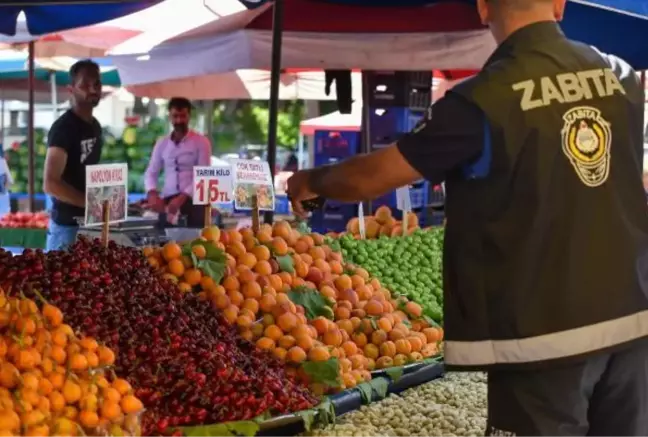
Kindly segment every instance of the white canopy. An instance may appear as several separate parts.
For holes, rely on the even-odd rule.
[[[170,98],[174,96],[181,96],[191,99],[216,99],[220,100],[237,99],[266,100],[270,97],[270,72],[263,70],[239,70],[234,72],[198,76],[127,86],[128,91],[139,97],[160,98]],[[325,92],[325,76],[323,72],[303,72],[283,73],[280,80],[279,96],[280,100],[332,100],[336,98],[335,86],[332,87],[331,93],[327,96]],[[354,99],[361,99],[362,82],[360,73],[352,73],[352,91]]]

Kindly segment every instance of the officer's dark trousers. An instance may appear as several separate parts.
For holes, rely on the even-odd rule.
[[[648,344],[641,343],[618,352],[592,357],[583,362],[535,371],[526,370],[514,371],[491,371],[488,375],[488,420],[487,435],[550,436],[648,436]]]

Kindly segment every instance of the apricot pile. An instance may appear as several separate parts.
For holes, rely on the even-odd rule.
[[[377,208],[373,216],[364,216],[365,226],[365,237],[368,239],[374,239],[383,236],[394,237],[404,235],[403,222],[394,218],[390,208],[384,205]],[[408,212],[405,219],[407,226],[406,233],[410,234],[420,228],[418,217],[414,212]],[[347,222],[346,233],[350,234],[357,238],[360,238],[360,225],[359,218],[355,217]]]
[[[395,298],[389,290],[363,268],[345,264],[342,255],[326,245],[324,236],[316,233],[302,234],[285,222],[278,222],[273,225],[262,225],[256,234],[250,229],[222,231],[216,240],[217,233],[212,231],[204,232],[202,238],[209,244],[222,245],[227,255],[227,271],[220,284],[205,283],[201,288],[203,297],[221,311],[227,321],[238,326],[242,336],[286,363],[303,378],[308,379],[302,370],[304,362],[325,362],[332,358],[338,358],[341,381],[340,389],[349,388],[371,378],[370,371],[420,360],[438,354],[438,342],[442,340],[443,331],[424,322],[420,305],[404,298]],[[330,313],[309,319],[303,306],[292,301],[288,294],[297,290],[314,290],[330,302]],[[311,385],[315,392],[323,392],[326,388],[316,383]],[[288,258],[291,268],[281,268]]]
[[[8,297],[0,291],[0,435],[19,435],[38,436],[59,435],[63,436],[90,435],[139,435],[139,415],[143,408],[142,402],[135,396],[129,383],[122,379],[107,377],[106,369],[114,363],[115,355],[111,350],[89,337],[77,337],[70,326],[64,323],[62,312],[52,305],[45,304],[40,312],[34,301],[26,298]]]

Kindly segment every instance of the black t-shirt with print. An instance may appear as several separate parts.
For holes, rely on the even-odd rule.
[[[86,165],[94,165],[99,163],[103,141],[101,125],[94,117],[92,123],[86,122],[71,110],[67,110],[52,126],[48,135],[48,147],[58,147],[64,149],[67,153],[67,162],[62,175],[63,181],[85,194],[86,181],[85,170]],[[60,225],[77,225],[75,218],[84,216],[84,209],[68,204],[53,197],[53,205],[51,217],[54,222]]]

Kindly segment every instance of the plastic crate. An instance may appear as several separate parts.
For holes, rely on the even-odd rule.
[[[314,162],[315,166],[319,166],[328,164],[342,160],[355,155],[359,153],[360,143],[360,132],[321,131],[316,131],[314,137],[315,144],[314,151]]]
[[[430,71],[376,71],[365,73],[369,90],[369,106],[394,107],[409,107],[415,109],[424,109],[430,106],[432,99],[432,84],[433,76]]]
[[[336,202],[327,202],[327,203],[322,210],[314,211],[309,220],[309,224],[312,230],[319,233],[336,232],[342,232],[344,231],[349,220],[357,215],[357,204],[352,204]]]
[[[405,107],[393,107],[389,108],[371,107],[369,118],[370,136],[372,146],[377,145],[384,145],[392,143],[404,134],[409,133],[425,115],[425,111],[415,111]]]
[[[290,215],[292,212],[290,203],[287,195],[275,195],[275,213],[282,215]]]

